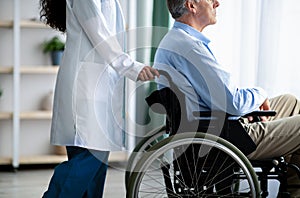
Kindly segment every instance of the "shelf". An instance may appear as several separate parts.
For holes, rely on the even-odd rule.
[[[25,120],[32,120],[30,119],[34,120],[34,119],[38,120],[47,119],[51,119],[52,117],[52,112],[50,111],[35,111],[33,112],[21,112],[20,115],[20,119]]]
[[[119,162],[126,161],[128,160],[128,156],[127,152],[123,152],[121,151],[119,152],[110,152],[109,158],[108,161],[111,162]]]
[[[58,164],[62,162],[67,160],[67,156],[65,155],[40,155],[36,156],[21,156],[19,159],[19,160],[20,165],[24,165],[43,164]],[[126,152],[111,152],[111,153],[108,160],[110,162],[116,162],[125,161],[129,158],[128,157]],[[0,165],[11,165],[12,163],[12,159],[8,157],[0,157]]]
[[[43,164],[58,164],[62,162],[67,160],[67,156],[65,155],[42,155],[38,156],[23,156],[19,158],[19,161],[20,165],[26,165]],[[7,157],[0,157],[0,165],[11,165],[12,163],[12,159]]]
[[[40,156],[22,156],[19,161],[21,165],[30,164],[53,164],[60,163],[67,160],[67,155],[42,155]],[[110,162],[118,162],[127,160],[127,154],[124,152],[112,152],[108,160]],[[8,161],[6,158],[6,162]]]
[[[23,120],[44,120],[51,119],[52,117],[52,112],[50,111],[35,111],[31,112],[21,112],[20,115],[20,119]],[[12,119],[13,115],[13,113],[9,112],[0,112],[0,120],[8,120]]]
[[[23,74],[56,74],[58,72],[59,66],[21,66],[20,69],[20,73]],[[14,70],[13,67],[0,67],[0,74],[12,74]]]
[[[22,66],[20,69],[20,73],[25,74],[56,74],[58,72],[59,66],[37,66],[33,67],[29,66]]]
[[[38,21],[24,20],[23,19],[20,23],[20,26],[23,28],[46,28],[48,29],[49,27],[43,23]]]
[[[7,157],[0,157],[0,165],[8,165],[12,164],[12,159]]]
[[[49,28],[48,26],[43,23],[38,21],[26,20],[21,20],[20,23],[20,27],[23,28],[41,28],[41,29],[45,28]],[[11,20],[9,21],[0,21],[0,27],[5,28],[12,28],[13,26],[13,21]]]
[[[13,22],[11,21],[0,21],[0,27],[5,28],[12,28],[13,26]]]
[[[0,120],[7,120],[12,119],[12,113],[8,112],[0,112]]]
[[[42,155],[38,156],[24,156],[20,157],[19,161],[21,165],[41,164],[57,164],[67,160],[67,156],[65,155]]]
[[[13,67],[0,67],[0,74],[9,74],[13,73]]]

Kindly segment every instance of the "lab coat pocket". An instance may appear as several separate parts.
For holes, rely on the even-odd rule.
[[[96,99],[94,98],[95,94],[96,88],[98,85],[99,81],[103,81],[108,76],[104,73],[107,73],[107,65],[98,63],[90,62],[80,62],[80,64],[76,77],[74,85],[73,101],[77,103],[82,100],[86,101],[90,101]]]
[[[103,107],[107,106],[108,85],[102,87],[101,94],[97,94],[99,83],[105,83],[107,76],[107,66],[103,64],[96,63],[90,62],[81,62],[77,74],[74,84],[73,91],[73,105],[73,115],[75,122],[76,132],[76,136],[75,140],[77,145],[81,145],[84,146],[89,145],[94,147],[97,143],[93,138],[99,139],[91,132],[93,131],[98,132],[104,130],[99,124],[97,112],[97,109],[95,109],[95,103],[99,104]]]

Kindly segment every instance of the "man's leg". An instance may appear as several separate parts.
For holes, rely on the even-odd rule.
[[[291,162],[296,163],[299,167],[300,165],[300,117],[299,113],[300,105],[298,100],[294,97],[290,95],[285,95],[271,99],[271,109],[278,111],[276,117],[272,118],[267,122],[262,122],[250,124],[246,126],[250,135],[256,144],[257,145],[257,149],[247,157],[251,159],[262,159],[275,157],[282,156],[290,156]],[[294,172],[289,171],[288,184],[300,184],[300,180]],[[300,197],[300,189],[289,190],[292,194],[292,197]]]
[[[269,121],[275,120],[280,118],[289,117],[295,115],[299,115],[300,111],[300,102],[295,96],[288,94],[284,94],[286,95],[281,95],[277,97],[270,99],[270,107],[271,109],[276,111],[277,113],[274,117],[270,117]]]
[[[67,147],[68,156],[69,160],[58,165],[55,169],[48,188],[44,195],[45,198],[50,198],[54,197],[59,198],[76,198],[76,197],[80,198],[85,196],[94,197],[102,197],[103,190],[107,167],[107,159],[110,152],[102,151],[96,151],[98,156],[96,157],[87,149],[75,147]],[[97,183],[97,188],[93,183],[93,179],[94,181],[96,176],[99,180]]]

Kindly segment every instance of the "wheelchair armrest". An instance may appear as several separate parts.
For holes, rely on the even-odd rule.
[[[256,122],[260,122],[261,120],[261,116],[267,116],[267,117],[271,116],[275,116],[276,114],[276,112],[272,110],[265,110],[261,111],[254,111],[243,116],[241,117],[246,118],[252,115],[253,119],[251,122],[252,123]]]
[[[276,111],[272,110],[264,110],[260,111],[254,111],[243,116],[241,117],[245,117],[252,116],[254,117],[259,116],[274,116],[276,115]]]
[[[201,119],[202,118],[211,118],[212,116],[216,117],[220,117],[220,118],[225,116],[225,117],[229,118],[230,117],[236,117],[236,116],[228,114],[222,111],[194,111],[193,114],[193,116]],[[248,118],[246,117],[251,116],[255,118],[255,122],[258,121],[260,121],[260,116],[274,116],[276,115],[276,111],[270,110],[265,110],[261,111],[254,111],[243,116],[241,117]]]

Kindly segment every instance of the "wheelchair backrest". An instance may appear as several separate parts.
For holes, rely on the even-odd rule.
[[[166,119],[167,127],[171,134],[176,134],[179,129],[180,125],[188,122],[187,117],[185,98],[184,94],[181,92],[173,82],[171,77],[167,72],[160,70],[160,75],[163,75],[168,79],[170,87],[165,87],[159,90],[157,90],[151,93],[151,95],[146,98],[146,101],[149,106],[152,110],[153,111],[157,113],[164,114],[166,113]]]

